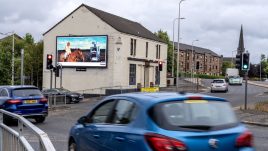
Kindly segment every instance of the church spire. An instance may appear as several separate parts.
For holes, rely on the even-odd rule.
[[[237,54],[240,54],[244,52],[245,50],[244,44],[243,33],[243,26],[241,25],[240,35],[239,42],[237,50]]]

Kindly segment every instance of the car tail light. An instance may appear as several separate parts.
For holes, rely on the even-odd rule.
[[[22,104],[22,101],[20,100],[9,100],[5,103],[12,104]]]
[[[148,133],[150,134],[145,134],[145,137],[150,146],[153,150],[154,151],[174,151],[172,150],[181,151],[187,151],[186,146],[184,143],[178,140],[164,136],[158,134],[154,134]]]
[[[247,131],[238,136],[238,138],[236,140],[236,146],[239,147],[249,147],[253,146],[253,134],[249,131]]]
[[[45,98],[43,98],[38,102],[43,103],[47,103],[49,101]]]

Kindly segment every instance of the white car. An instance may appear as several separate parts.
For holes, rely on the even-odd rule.
[[[214,92],[219,91],[224,92],[228,92],[228,85],[226,81],[224,80],[226,79],[214,79],[211,84],[211,93]]]
[[[243,79],[239,76],[230,76],[229,79],[229,85],[242,85]]]

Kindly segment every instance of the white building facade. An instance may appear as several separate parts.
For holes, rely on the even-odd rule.
[[[107,88],[112,89],[117,88],[130,89],[134,89],[140,86],[143,87],[155,86],[166,87],[167,55],[167,44],[165,43],[144,27],[137,23],[96,9],[83,4],[75,10],[44,34],[44,56],[43,60],[44,64],[43,69],[43,89],[50,88],[51,76],[51,71],[46,68],[47,54],[53,54],[53,65],[56,66],[59,61],[57,58],[57,36],[74,36],[107,35],[107,66],[103,68],[93,67],[67,67],[63,66],[62,73],[62,78],[58,77],[52,76],[52,87],[61,87],[74,91],[83,91],[86,93],[90,91],[95,91],[97,94],[99,90]],[[163,62],[162,71],[159,71],[159,62]]]

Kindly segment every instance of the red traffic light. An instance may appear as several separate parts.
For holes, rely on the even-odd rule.
[[[48,60],[49,59],[52,59],[52,55],[47,55]]]
[[[158,62],[158,67],[159,71],[163,71],[162,70],[163,66],[162,68],[163,62],[161,61]]]
[[[53,64],[53,60],[52,59],[53,55],[51,54],[47,54],[47,63],[46,68],[48,69],[52,69],[53,67],[52,62]]]

